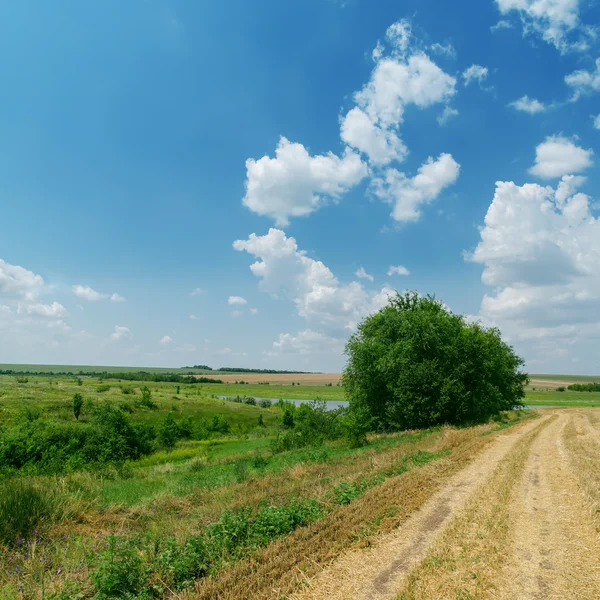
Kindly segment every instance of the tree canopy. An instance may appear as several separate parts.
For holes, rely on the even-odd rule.
[[[420,428],[442,424],[461,424],[481,422],[504,410],[520,407],[528,377],[521,369],[525,363],[501,338],[499,330],[466,321],[464,317],[453,313],[442,303],[431,296],[423,297],[413,292],[391,297],[388,305],[364,320],[345,346],[348,360],[343,379],[351,409],[371,420],[374,427],[385,430]]]

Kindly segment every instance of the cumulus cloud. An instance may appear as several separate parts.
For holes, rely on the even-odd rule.
[[[279,335],[279,339],[272,344],[272,350],[266,354],[273,356],[281,354],[308,355],[312,355],[322,353],[343,352],[344,341],[310,329],[306,329],[295,334],[283,333]]]
[[[410,274],[409,270],[405,267],[401,265],[397,265],[399,266],[390,266],[388,270],[387,275],[390,276],[395,275],[406,276],[410,275]]]
[[[484,81],[489,75],[488,68],[477,64],[473,64],[465,70],[462,74],[465,87],[476,81],[480,86]]]
[[[513,107],[517,111],[533,114],[544,112],[547,108],[543,103],[538,100],[533,98],[529,98],[529,96],[525,95],[517,100],[510,103],[509,106]]]
[[[573,100],[577,100],[582,95],[594,92],[600,91],[600,57],[595,62],[595,70],[586,70],[584,69],[578,70],[566,76],[565,79],[566,84],[573,89]]]
[[[174,342],[173,338],[167,335],[166,335],[161,338],[159,343],[164,346],[170,345],[174,343]]]
[[[586,37],[588,30],[580,26],[579,15],[579,0],[495,0],[500,12],[503,15],[518,14],[524,29],[524,35],[532,34],[540,36],[547,42],[553,45],[562,53],[574,50],[582,51],[588,48]]]
[[[438,124],[443,127],[450,119],[459,115],[459,111],[447,105],[442,112],[437,118]]]
[[[63,305],[55,301],[51,304],[36,303],[25,305],[19,305],[18,312],[22,314],[32,315],[50,318],[55,318],[64,317],[67,313],[67,311]]]
[[[276,295],[282,294],[287,297],[295,304],[298,314],[314,326],[319,325],[344,336],[366,315],[386,304],[388,296],[393,291],[386,287],[376,292],[368,291],[357,281],[342,285],[328,267],[321,262],[308,256],[306,252],[299,249],[295,239],[287,236],[281,230],[272,228],[266,235],[260,236],[252,233],[247,240],[238,240],[232,245],[236,251],[246,251],[257,259],[250,267],[254,275],[260,279],[260,287],[263,291]]]
[[[132,339],[132,335],[131,331],[128,327],[116,325],[114,329],[114,332],[110,335],[110,339],[116,342],[127,339]]]
[[[467,260],[483,265],[482,281],[492,289],[483,298],[480,313],[487,323],[499,325],[512,343],[521,343],[539,358],[544,356],[549,347],[566,349],[566,345],[583,342],[589,336],[595,337],[591,349],[597,353],[600,321],[598,309],[600,302],[600,221],[592,216],[589,209],[590,198],[577,190],[586,182],[584,176],[564,176],[556,189],[533,184],[519,186],[512,182],[497,182],[495,195],[480,231],[481,241],[474,251],[466,256]]]
[[[599,129],[600,131],[600,113],[599,115],[593,116],[593,124],[595,129]]]
[[[229,296],[228,299],[228,304],[231,305],[246,305],[248,301],[244,298],[240,296]]]
[[[124,302],[125,298],[116,293],[111,294],[101,293],[97,291],[89,286],[79,285],[74,285],[72,288],[72,292],[78,297],[86,300],[90,302],[95,302],[108,299],[112,302]]]
[[[35,300],[39,294],[44,285],[44,281],[42,277],[20,266],[9,264],[0,258],[0,297],[16,298],[27,300]]]
[[[246,194],[242,203],[255,213],[272,218],[280,227],[289,224],[289,218],[309,215],[327,201],[337,201],[345,193],[360,182],[367,174],[367,168],[358,155],[348,149],[339,157],[330,152],[324,155],[311,156],[302,144],[289,142],[285,137],[281,137],[274,158],[266,156],[258,160],[250,159],[246,161],[247,176],[246,185]]]
[[[404,20],[393,24],[387,31],[385,44],[379,42],[373,54],[375,65],[367,84],[354,95],[355,106],[341,119],[341,138],[347,144],[367,155],[371,166],[382,166],[394,161],[403,161],[409,151],[400,138],[399,127],[403,120],[406,105],[414,105],[422,109],[448,99],[455,94],[456,79],[437,66],[424,52],[412,49],[412,34],[409,21]],[[450,51],[451,46],[444,47],[438,44],[434,51]]]
[[[429,158],[418,170],[417,175],[411,178],[393,168],[386,170],[385,177],[373,179],[372,191],[375,196],[393,205],[391,216],[398,222],[405,222],[416,221],[420,218],[422,205],[429,203],[438,197],[444,189],[456,182],[461,167],[454,159],[451,154],[441,154],[437,159]]]
[[[593,149],[586,150],[578,146],[571,140],[562,136],[548,136],[546,140],[537,146],[535,163],[529,170],[530,173],[542,178],[557,178],[567,174],[579,173],[593,165]]]
[[[368,280],[372,283],[374,281],[374,277],[370,274],[361,266],[355,273],[355,276],[360,279],[364,279]]]

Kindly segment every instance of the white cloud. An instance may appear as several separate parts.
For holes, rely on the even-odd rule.
[[[579,0],[495,0],[502,15],[507,15],[515,11],[519,14],[524,30],[524,35],[535,33],[547,42],[553,45],[562,53],[572,50],[585,50],[589,46],[585,38],[589,30],[580,27],[579,16]]]
[[[256,315],[258,313],[258,309],[256,308],[250,308],[250,312],[252,315]]]
[[[387,275],[390,276],[395,275],[406,276],[410,275],[410,274],[409,270],[405,267],[401,265],[397,266],[390,266],[388,270]]]
[[[110,339],[116,342],[125,339],[132,339],[132,335],[131,331],[128,327],[116,325],[114,329],[114,332],[110,335]]]
[[[600,113],[599,115],[593,116],[593,124],[595,129],[599,129],[600,131]]]
[[[242,316],[243,315],[243,311],[237,310],[233,310],[231,314],[233,318],[238,318]]]
[[[205,290],[201,288],[198,287],[194,289],[190,292],[190,296],[196,296],[201,295],[205,293]]]
[[[325,334],[309,329],[298,332],[295,336],[289,333],[283,333],[279,335],[279,339],[272,344],[272,351],[267,354],[272,356],[282,354],[314,355],[320,353],[330,353],[334,352],[341,353],[345,344],[343,340],[325,335]]]
[[[330,152],[325,155],[311,156],[302,144],[289,142],[285,137],[281,137],[274,158],[266,156],[258,160],[250,159],[246,161],[247,176],[246,185],[246,194],[242,203],[257,214],[271,217],[281,226],[287,225],[290,217],[306,216],[312,213],[328,200],[336,201],[345,193],[360,182],[367,174],[367,167],[361,160],[359,155],[347,149],[341,158]]]
[[[490,27],[490,31],[495,32],[505,29],[511,29],[512,25],[509,21],[505,20],[499,20],[496,24]]]
[[[447,105],[442,112],[437,118],[438,124],[443,127],[450,119],[459,115],[459,111]]]
[[[44,281],[42,277],[20,266],[9,264],[0,258],[0,297],[17,298],[28,300],[35,300],[39,294],[44,285]]]
[[[349,111],[341,121],[341,138],[347,144],[368,155],[370,162],[374,165],[385,165],[392,161],[403,161],[408,153],[407,148],[395,132],[379,126],[360,108],[356,107]]]
[[[166,335],[162,337],[159,343],[162,345],[169,345],[174,343],[174,342],[173,338],[167,335]]]
[[[464,81],[464,85],[466,86],[470,85],[473,81],[477,81],[480,86],[489,75],[488,68],[477,64],[473,64],[465,70],[462,74]]]
[[[95,302],[108,299],[112,302],[124,302],[125,298],[116,293],[111,294],[101,293],[88,286],[78,285],[74,285],[72,288],[72,292],[78,297],[91,302]]]
[[[318,325],[339,333],[352,330],[363,317],[384,305],[391,290],[386,287],[376,293],[368,291],[357,281],[342,285],[329,269],[320,261],[308,257],[305,251],[299,250],[295,238],[287,237],[283,231],[276,229],[270,229],[268,234],[261,236],[252,233],[247,240],[237,240],[233,245],[235,250],[247,252],[257,258],[250,268],[254,275],[261,280],[259,285],[262,290],[275,295],[284,294],[294,302],[298,314],[314,326]]]
[[[370,274],[361,266],[355,273],[355,276],[360,279],[364,279],[368,280],[372,283],[374,281],[374,277]]]
[[[456,51],[451,43],[444,45],[439,43],[435,43],[430,46],[431,51],[437,54],[444,55],[451,58],[456,58]]]
[[[341,119],[341,138],[347,144],[366,154],[372,166],[382,166],[394,161],[403,161],[409,152],[399,136],[399,127],[402,122],[406,105],[413,104],[422,109],[449,99],[455,94],[456,79],[440,69],[423,51],[411,50],[412,38],[410,23],[405,20],[393,24],[386,32],[386,45],[379,42],[373,54],[375,65],[368,83],[354,95],[355,106]],[[452,47],[437,45],[431,48],[439,52],[443,48],[445,52],[450,52]]]
[[[420,209],[422,205],[430,202],[437,198],[445,188],[456,182],[461,167],[450,154],[442,154],[435,160],[431,157],[420,167],[416,176],[410,178],[394,169],[388,169],[385,174],[385,178],[373,179],[372,191],[376,196],[393,205],[392,216],[394,220],[401,222],[417,221],[421,215]]]
[[[593,165],[593,149],[586,150],[578,146],[568,138],[561,136],[548,136],[546,140],[537,146],[536,151],[536,157],[534,166],[529,169],[530,173],[542,178],[557,178],[567,174],[579,173]]]
[[[484,296],[481,306],[481,315],[487,323],[500,326],[511,343],[519,343],[529,356],[544,361],[557,347],[568,353],[571,345],[578,346],[577,354],[590,351],[594,354],[596,364],[599,357],[600,320],[600,221],[590,214],[588,196],[576,190],[586,181],[582,176],[565,176],[556,189],[533,184],[519,186],[512,182],[497,182],[494,199],[488,210],[481,232],[481,240],[474,252],[465,257],[484,266],[482,281],[493,290]]]
[[[600,91],[600,57],[595,62],[595,70],[591,71],[585,70],[578,70],[566,76],[565,79],[566,84],[572,88],[574,93],[572,100],[576,100],[583,94]]]
[[[199,317],[193,314],[190,314],[189,317],[190,320],[199,320]]]
[[[533,98],[529,98],[529,96],[525,95],[524,96],[515,101],[512,102],[508,105],[514,108],[518,111],[533,114],[544,112],[547,108],[543,103],[538,100]]]
[[[56,318],[66,316],[67,311],[63,305],[55,301],[49,305],[38,303],[23,305],[19,305],[18,312],[22,314],[32,315],[50,318]]]
[[[247,300],[245,298],[238,296],[229,296],[228,299],[228,304],[231,305],[245,305],[247,304]]]

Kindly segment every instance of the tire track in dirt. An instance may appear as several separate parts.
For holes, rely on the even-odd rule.
[[[534,442],[521,482],[515,490],[510,507],[512,548],[510,558],[499,583],[499,598],[515,600],[569,598],[600,599],[600,545],[591,515],[577,481],[569,466],[567,453],[562,438],[564,430],[570,420],[575,420],[576,427],[582,431],[590,421],[578,413],[564,412],[546,428]]]
[[[491,476],[495,468],[524,435],[546,422],[550,416],[545,416],[539,420],[527,423],[505,433],[499,434],[493,445],[467,467],[455,475],[445,487],[431,497],[424,506],[407,520],[401,528],[378,539],[370,548],[353,550],[342,555],[313,579],[304,590],[291,596],[295,600],[372,600],[394,597],[407,574],[423,557],[437,535],[463,506],[472,493]]]

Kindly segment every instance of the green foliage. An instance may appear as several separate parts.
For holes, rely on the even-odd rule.
[[[264,421],[263,415],[261,413],[258,418],[258,426],[263,427],[265,426]]]
[[[258,406],[264,409],[270,408],[272,405],[272,401],[268,399],[264,398],[258,401]]]
[[[146,386],[141,387],[141,397],[138,402],[140,406],[148,408],[153,410],[158,408],[158,406],[152,399],[152,395],[151,390]]]
[[[108,384],[104,383],[99,385],[98,384],[97,391],[99,393],[103,393],[109,391],[111,388],[112,387]]]
[[[175,447],[175,445],[180,436],[180,430],[172,415],[169,413],[160,424],[158,428],[158,441],[163,448],[170,450]]]
[[[431,297],[420,297],[415,292],[390,298],[389,305],[363,321],[345,348],[349,358],[343,379],[351,410],[372,417],[374,427],[389,430],[423,428],[444,423],[462,424],[486,421],[491,415],[520,406],[528,376],[520,370],[524,362],[502,341],[498,329],[487,329],[476,323],[466,323],[463,317],[452,313],[440,302]]]
[[[79,419],[83,405],[83,398],[82,394],[78,393],[76,393],[73,397],[73,413],[75,417],[76,420],[80,420]]]
[[[600,392],[600,383],[589,383],[585,384],[572,384],[568,386],[569,391],[586,392]],[[557,387],[557,392],[561,389]],[[565,391],[563,386],[562,391]]]
[[[135,394],[135,390],[132,386],[123,384],[123,385],[120,386],[121,392],[125,395]]]
[[[283,416],[282,423],[285,428],[293,428],[295,423],[294,422],[294,417],[293,412],[289,409],[285,409]]]
[[[556,391],[559,392],[565,392],[566,390],[567,389],[563,386],[560,386],[556,388]]]
[[[29,381],[27,377],[23,376],[17,376],[15,379],[17,383],[21,384],[25,384]]]

